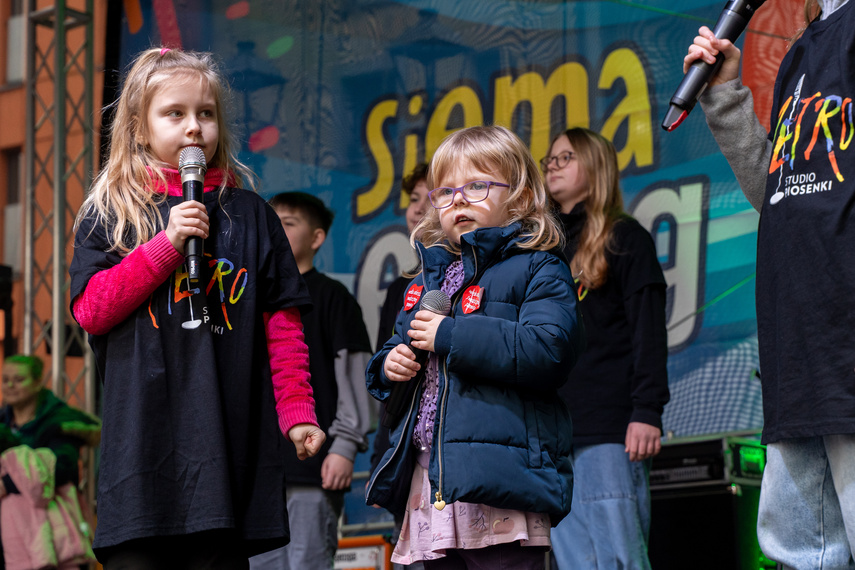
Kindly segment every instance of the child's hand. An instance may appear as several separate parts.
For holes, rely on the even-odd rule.
[[[416,357],[410,347],[403,343],[396,346],[387,356],[384,362],[384,372],[387,378],[394,382],[408,381],[415,376],[420,367],[416,361]]]
[[[640,461],[657,455],[661,449],[661,438],[662,434],[660,429],[654,426],[641,422],[630,422],[627,430],[625,442],[625,452],[629,453],[629,457],[630,461]]]
[[[725,58],[718,72],[709,82],[709,86],[718,85],[739,77],[739,64],[742,52],[728,40],[717,39],[708,27],[704,26],[699,29],[699,34],[695,39],[684,59],[683,72],[686,73],[693,62],[700,59],[710,64],[715,62],[716,55],[720,52],[724,54]]]
[[[196,236],[207,239],[209,231],[209,219],[204,205],[196,201],[185,201],[171,208],[167,227],[166,234],[173,246],[180,253],[184,253],[186,237]]]
[[[354,462],[343,456],[335,453],[329,453],[322,463],[321,473],[322,481],[322,488],[326,490],[340,490],[345,489],[351,485]]]
[[[427,351],[434,352],[435,348],[434,343],[438,327],[445,316],[428,310],[420,310],[414,315],[414,319],[410,324],[411,328],[407,334],[413,339],[412,346]]]
[[[326,439],[326,435],[319,427],[312,424],[305,423],[295,425],[289,430],[288,435],[289,439],[294,443],[298,458],[302,460],[315,455],[320,449]]]

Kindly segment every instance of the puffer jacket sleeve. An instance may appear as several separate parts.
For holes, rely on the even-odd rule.
[[[449,372],[470,382],[507,385],[516,389],[524,389],[546,392],[555,390],[565,382],[582,349],[584,340],[581,320],[577,310],[577,300],[570,269],[555,255],[528,255],[530,276],[516,319],[474,312],[470,314],[456,313],[452,323],[444,323],[439,332],[449,339],[447,360]]]
[[[387,378],[383,370],[383,365],[389,352],[399,344],[408,343],[409,337],[404,337],[405,332],[404,324],[412,320],[412,316],[407,312],[401,309],[396,317],[393,334],[370,360],[366,368],[366,386],[370,394],[379,401],[385,401],[391,393],[392,381]]]

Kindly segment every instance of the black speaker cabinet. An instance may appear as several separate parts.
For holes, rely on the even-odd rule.
[[[665,444],[661,453],[653,460],[651,468],[651,524],[649,546],[649,557],[653,570],[679,569],[742,570],[774,569],[776,565],[764,556],[758,546],[756,528],[762,470],[765,465],[765,449],[757,440],[724,435],[720,437],[687,440]]]

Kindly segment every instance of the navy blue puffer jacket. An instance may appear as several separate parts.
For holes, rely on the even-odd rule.
[[[439,361],[439,387],[435,428],[428,472],[433,496],[440,504],[460,501],[535,513],[547,513],[554,527],[570,510],[573,476],[569,455],[571,448],[571,416],[556,391],[566,380],[582,349],[583,334],[571,272],[563,256],[548,252],[519,249],[519,224],[503,227],[482,228],[462,235],[461,246],[464,274],[462,288],[453,296],[451,315],[440,324],[434,344]],[[404,513],[416,452],[412,440],[422,386],[417,388],[402,419],[392,429],[389,447],[370,479],[366,503],[379,505],[397,514]],[[382,366],[389,351],[406,340],[410,322],[419,305],[399,313],[394,335],[372,359],[367,368],[367,387],[373,396],[382,401],[389,397],[392,382],[386,378]],[[440,288],[448,265],[458,257],[439,246],[425,248],[418,244],[424,270],[412,283],[425,286],[424,291]],[[474,285],[483,289],[479,307],[467,313],[461,303],[465,291]]]

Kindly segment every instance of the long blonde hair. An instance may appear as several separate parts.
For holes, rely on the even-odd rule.
[[[434,188],[437,182],[445,179],[454,169],[467,162],[472,166],[485,173],[494,172],[501,175],[510,185],[506,202],[508,206],[508,219],[503,223],[503,227],[521,221],[523,240],[518,244],[522,249],[548,250],[563,244],[563,233],[553,212],[540,171],[529,150],[516,134],[501,126],[476,126],[456,131],[444,139],[431,159],[427,177],[428,188]],[[438,210],[431,207],[411,233],[410,241],[414,245],[416,235],[425,246],[440,245],[451,251],[459,252],[457,244],[449,243],[440,225]]]
[[[161,170],[163,163],[150,151],[147,115],[152,100],[159,89],[178,80],[198,77],[201,86],[210,88],[216,103],[216,118],[220,131],[216,151],[208,166],[223,170],[222,189],[228,184],[248,184],[254,189],[255,183],[252,171],[237,159],[236,150],[225,115],[224,106],[230,95],[229,87],[222,76],[212,55],[208,53],[152,48],[140,53],[131,65],[124,82],[121,94],[115,105],[115,114],[110,130],[110,151],[106,165],[97,176],[78,214],[75,224],[75,231],[84,217],[94,214],[97,222],[107,228],[111,249],[123,254],[148,241],[165,225],[157,206],[166,200],[166,193],[152,192],[153,185],[167,186],[166,178]]]
[[[588,184],[588,193],[583,203],[587,214],[586,220],[580,234],[576,253],[571,261],[572,271],[587,289],[596,289],[607,281],[608,267],[606,252],[611,246],[612,230],[616,221],[624,215],[623,199],[621,190],[616,151],[612,143],[596,132],[585,128],[577,127],[560,134],[552,142],[550,150],[558,138],[566,136],[572,147],[580,167],[584,170]]]

